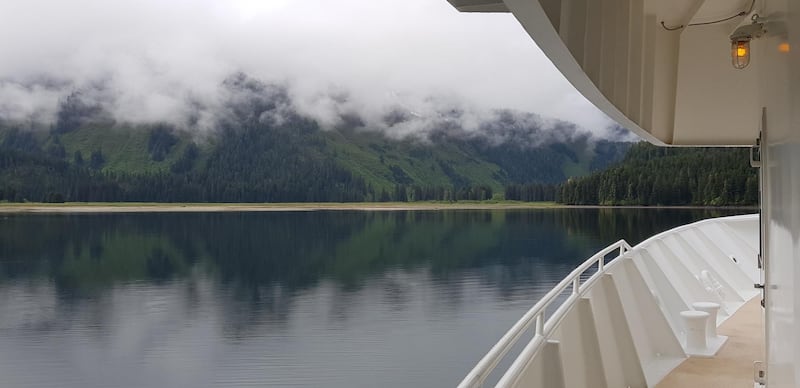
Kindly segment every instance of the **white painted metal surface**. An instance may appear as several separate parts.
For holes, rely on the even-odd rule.
[[[707,348],[707,335],[706,330],[707,322],[710,317],[707,312],[699,311],[690,310],[681,312],[681,316],[684,321],[685,331],[686,329],[684,346],[688,354],[692,354],[696,352],[701,352]]]
[[[796,297],[795,284],[800,283],[800,225],[800,78],[796,73],[800,65],[800,1],[781,0],[447,0],[462,11],[511,12],[543,51],[582,94],[617,122],[655,144],[688,145],[751,145],[761,132],[762,209],[764,217],[760,240],[738,226],[726,225],[728,234],[719,235],[733,247],[745,251],[758,248],[761,240],[764,266],[763,281],[766,298],[765,317],[766,378],[769,387],[794,387],[800,385],[800,339],[797,316],[800,311],[800,297]],[[770,34],[752,42],[750,68],[736,71],[731,67],[728,35],[739,25],[747,23],[753,13],[770,24]],[[677,254],[683,268],[670,269],[650,260],[641,261],[642,265],[664,275],[650,275],[651,284],[662,285],[675,276],[687,287],[672,291],[670,298],[685,302],[703,294],[707,285],[698,285],[687,278],[695,266]],[[715,278],[719,285],[712,293],[723,300],[720,320],[730,313],[730,301],[723,301],[737,293],[739,280],[722,276]],[[696,26],[670,31],[660,25],[675,26],[713,21],[749,9],[753,3],[751,15],[733,18],[728,22]],[[676,328],[673,312],[681,303],[665,303],[669,324]],[[696,241],[672,239],[663,244],[695,247]],[[656,244],[639,254],[645,258],[659,254],[662,248]],[[714,263],[719,274],[731,273],[730,264]],[[701,251],[715,251],[699,236]],[[752,257],[735,257],[750,268]]]
[[[717,316],[720,306],[718,303],[710,302],[695,302],[692,306],[694,310],[701,311],[705,312],[709,314],[709,318],[706,323],[706,334],[710,339],[717,338]]]
[[[731,65],[729,34],[741,23],[750,23],[750,14],[761,12],[763,0],[662,0],[448,0],[458,9],[465,12],[511,12],[553,63],[583,95],[613,119],[653,143],[675,145],[752,145],[758,136],[759,104],[755,93],[759,63],[754,60],[746,70],[736,70]],[[723,19],[737,13],[750,11],[752,4],[752,13],[720,23],[682,28],[677,27]]]
[[[767,387],[773,388],[796,387],[800,385],[800,330],[798,326],[800,309],[800,298],[797,294],[800,281],[800,196],[800,80],[797,75],[800,68],[800,1],[772,0],[766,2],[764,16],[783,21],[787,29],[786,35],[764,38],[757,43],[768,50],[761,51],[754,59],[760,62],[757,93],[766,113],[761,128],[763,132],[762,163],[762,197],[764,220],[764,251],[766,267],[765,279],[766,307],[766,375]],[[779,45],[788,43],[790,49],[788,53],[775,50]]]
[[[653,386],[687,357],[685,326],[681,320],[681,312],[690,310],[695,302],[715,302],[724,307],[717,316],[715,328],[758,292],[751,287],[759,276],[756,266],[757,249],[751,245],[759,232],[757,215],[710,219],[679,227],[652,237],[632,248],[623,240],[616,242],[593,256],[572,272],[544,297],[513,326],[462,381],[460,387],[481,387],[493,370],[528,330],[533,330],[533,336],[499,380],[498,387],[638,387]],[[561,304],[555,303],[565,290],[572,292]],[[604,258],[612,253],[617,257],[607,264]],[[581,282],[589,270],[595,268],[596,272]]]
[[[597,276],[602,275],[605,271],[605,255],[615,251],[621,254],[631,248],[626,242],[620,240],[599,252],[587,260],[572,272],[550,291],[513,326],[466,377],[460,386],[466,387],[481,386],[485,380],[498,363],[518,340],[531,326],[535,324],[535,333],[531,345],[535,351],[540,347],[545,347],[546,342],[544,339],[553,331],[553,317],[563,316],[564,312],[559,306],[557,311],[545,325],[545,317],[546,309],[555,302],[559,295],[569,287],[572,287],[572,294],[561,306],[571,306],[582,296],[581,290],[586,290],[588,284],[594,281]],[[597,274],[591,277],[587,283],[582,285],[580,281],[582,275],[596,265]],[[551,346],[552,349],[558,346]]]

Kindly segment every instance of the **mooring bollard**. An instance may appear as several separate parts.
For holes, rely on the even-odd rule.
[[[707,320],[706,330],[706,334],[709,339],[713,339],[717,337],[717,326],[716,326],[718,311],[721,307],[720,304],[712,302],[696,302],[692,304],[692,308],[699,311],[705,312],[709,314],[709,318]]]
[[[709,317],[709,313],[702,311],[682,311],[680,314],[684,321],[684,325],[686,330],[686,347],[687,353],[701,353],[707,349],[706,327],[706,323]]]

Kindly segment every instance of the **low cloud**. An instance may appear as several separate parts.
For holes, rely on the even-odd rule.
[[[550,119],[542,119],[541,128],[552,127],[560,120],[575,123],[578,128],[606,138],[620,135],[613,123],[575,91],[552,65],[509,14],[459,14],[444,0],[411,0],[400,2],[385,0],[232,0],[228,1],[198,0],[111,2],[103,0],[28,0],[0,3],[0,15],[15,15],[0,24],[0,34],[14,39],[0,40],[4,60],[0,62],[0,119],[22,123],[57,122],[59,111],[71,96],[90,112],[97,106],[114,121],[135,123],[166,122],[183,129],[209,131],[241,99],[262,97],[244,94],[248,88],[231,89],[229,82],[239,74],[267,85],[279,85],[290,105],[270,110],[271,120],[278,120],[289,109],[317,120],[323,128],[357,124],[397,137],[417,136],[449,122],[458,124],[467,133],[493,131],[487,124],[502,111],[534,112]]]

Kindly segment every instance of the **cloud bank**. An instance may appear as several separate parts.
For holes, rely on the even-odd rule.
[[[460,123],[468,130],[481,130],[480,120],[498,108],[530,112],[574,123],[600,136],[617,136],[613,123],[575,91],[539,50],[513,18],[506,14],[459,14],[444,0],[224,0],[148,0],[126,1],[90,0],[28,0],[0,2],[0,15],[8,15],[0,25],[0,53],[0,115],[2,119],[21,122],[54,121],[60,105],[72,94],[90,107],[97,105],[120,122],[168,122],[180,127],[210,129],[221,109],[231,98],[223,84],[233,74],[243,73],[262,81],[285,86],[296,110],[315,119],[324,127],[334,127],[350,114],[355,112],[367,127],[381,127],[397,137],[418,132],[426,121],[412,118],[440,117],[443,112],[458,110]],[[392,115],[399,112],[413,117],[392,125]]]

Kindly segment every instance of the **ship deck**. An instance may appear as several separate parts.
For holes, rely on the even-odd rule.
[[[713,358],[690,357],[682,363],[657,385],[656,388],[702,387],[717,388],[753,388],[753,362],[757,360],[763,360],[763,311],[760,305],[761,296],[756,296],[744,305],[718,328],[718,333],[729,337],[727,342]]]

